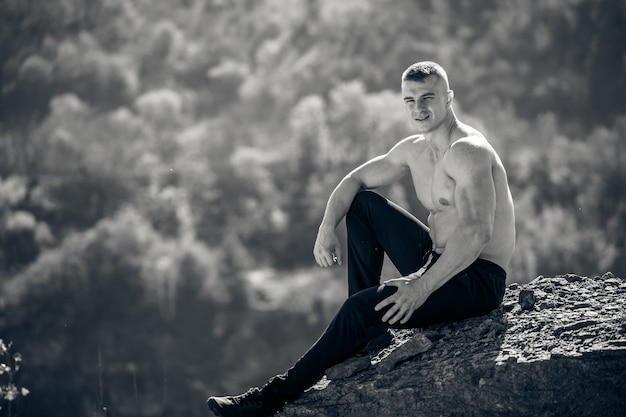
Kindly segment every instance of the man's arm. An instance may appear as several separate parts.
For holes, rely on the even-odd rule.
[[[472,264],[479,256],[485,246],[491,239],[495,217],[496,199],[495,186],[492,171],[492,155],[489,151],[466,142],[459,142],[447,162],[446,171],[456,183],[454,198],[458,219],[458,226],[450,237],[442,254],[422,278],[431,293],[440,287],[452,277]]]
[[[337,226],[348,211],[356,194],[362,189],[373,189],[389,184],[398,179],[408,172],[408,166],[405,161],[406,148],[414,138],[407,138],[397,144],[386,154],[374,158],[355,169],[343,178],[331,194],[327,203],[323,218],[319,228],[313,252],[317,264],[323,267],[329,267],[335,263],[334,255],[338,264],[343,264],[343,257],[341,247],[335,231]]]
[[[398,291],[377,305],[377,311],[390,304],[394,304],[382,319],[392,324],[397,322],[406,323],[416,309],[420,307],[432,293],[476,260],[484,247],[491,238],[495,216],[496,196],[492,170],[492,155],[490,151],[467,142],[458,142],[446,157],[445,169],[456,184],[454,196],[458,219],[458,225],[449,238],[443,252],[436,262],[420,277],[413,276],[387,281],[385,285],[398,286]]]

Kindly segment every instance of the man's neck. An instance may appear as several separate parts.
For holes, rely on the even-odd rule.
[[[423,134],[425,138],[438,159],[442,157],[445,152],[447,151],[454,141],[453,132],[459,123],[452,111],[447,118],[434,130]]]

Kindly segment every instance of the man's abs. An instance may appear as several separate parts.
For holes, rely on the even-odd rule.
[[[507,232],[513,228],[506,223],[512,221],[507,219],[496,216],[492,235],[490,240],[485,246],[478,257],[482,259],[488,260],[500,266],[506,270],[510,261],[512,255],[514,244],[514,236]],[[431,212],[428,218],[429,232],[431,238],[433,242],[433,249],[438,253],[443,253],[449,239],[458,229],[458,219],[456,210],[452,209],[435,212]]]

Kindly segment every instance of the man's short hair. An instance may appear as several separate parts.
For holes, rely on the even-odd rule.
[[[448,75],[441,65],[431,61],[422,61],[411,65],[403,72],[401,81],[415,81],[424,82],[424,79],[430,76],[435,76],[441,78],[445,83],[448,90],[449,88]]]

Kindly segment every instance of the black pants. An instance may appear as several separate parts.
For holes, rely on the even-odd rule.
[[[396,287],[385,287],[379,291],[381,273],[385,252],[403,277],[421,268],[433,246],[426,226],[408,212],[377,194],[369,191],[364,191],[357,194],[346,217],[348,237],[348,277],[349,297],[319,339],[286,373],[272,378],[262,391],[270,403],[277,408],[281,408],[283,404],[296,398],[320,379],[328,368],[347,359],[363,348],[369,340],[389,328],[415,328],[443,322],[455,321],[474,316],[484,315],[498,306],[504,295],[506,273],[501,267],[489,261],[478,259],[469,267],[451,279],[431,295],[406,324],[389,325],[381,320],[389,307],[378,312],[374,310],[375,305],[396,291]]]

